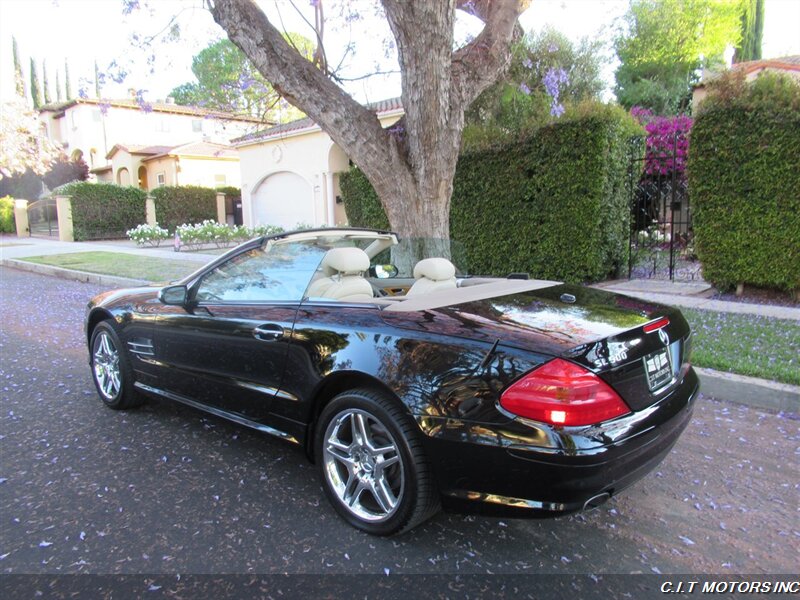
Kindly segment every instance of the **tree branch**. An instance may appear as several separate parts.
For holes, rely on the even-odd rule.
[[[239,47],[279,94],[310,117],[365,171],[378,162],[384,166],[392,164],[392,143],[374,113],[354,100],[290,45],[253,0],[215,0],[210,9],[215,20],[228,34],[232,42]]]
[[[529,5],[531,0],[458,0],[458,7],[483,20],[485,24],[484,28],[474,40],[454,53],[452,59],[452,76],[454,100],[465,110],[477,96],[496,81],[508,66],[510,58],[510,45],[513,38],[521,33],[517,20],[519,16]]]

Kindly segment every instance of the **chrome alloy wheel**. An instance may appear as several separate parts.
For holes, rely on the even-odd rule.
[[[121,387],[120,355],[109,334],[103,331],[95,339],[93,351],[93,369],[96,382],[101,393],[106,400],[113,400],[118,397]]]
[[[364,410],[349,408],[336,415],[330,422],[324,435],[324,473],[329,484],[344,507],[355,516],[368,522],[378,522],[387,520],[395,513],[403,496],[405,484],[403,463],[396,441],[386,427],[374,416]]]

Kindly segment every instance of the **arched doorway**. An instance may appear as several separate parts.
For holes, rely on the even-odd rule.
[[[123,167],[117,171],[117,183],[122,186],[130,186],[130,174],[127,168]]]
[[[138,168],[138,185],[141,190],[147,191],[148,187],[147,168],[143,165]]]
[[[295,229],[298,224],[316,225],[316,221],[314,212],[313,193],[311,186],[305,179],[296,173],[286,171],[271,174],[261,182],[252,195],[254,225],[278,225],[287,230]]]

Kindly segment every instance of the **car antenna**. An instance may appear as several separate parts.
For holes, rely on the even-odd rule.
[[[484,370],[488,366],[492,359],[495,353],[500,340],[500,338],[496,339],[491,348],[481,362],[478,367],[477,371]]]

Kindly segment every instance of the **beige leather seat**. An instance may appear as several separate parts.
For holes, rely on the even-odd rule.
[[[323,258],[320,264],[321,274],[310,283],[307,294],[311,298],[326,298],[346,301],[351,300],[367,300],[373,298],[373,290],[371,284],[362,276],[369,268],[370,260],[368,256],[363,250],[353,247],[344,247],[330,249]]]
[[[405,295],[410,296],[425,293],[435,292],[457,288],[457,283],[455,277],[455,266],[449,261],[442,258],[428,258],[420,261],[415,265],[413,274],[416,281]]]

